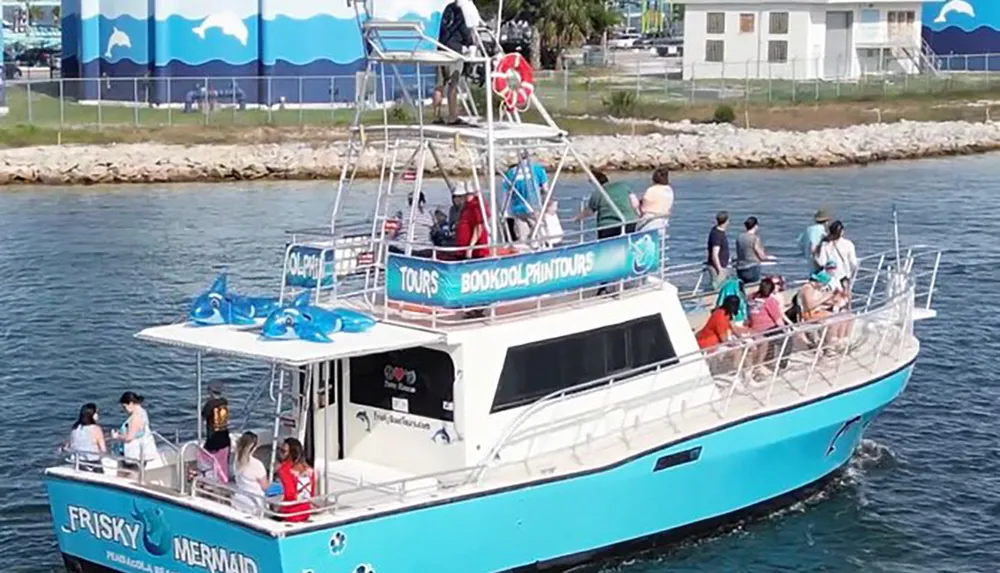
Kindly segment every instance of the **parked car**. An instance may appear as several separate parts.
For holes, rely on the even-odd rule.
[[[29,48],[20,53],[15,56],[16,60],[26,67],[52,67],[52,63],[59,60],[61,55],[59,50],[51,47],[45,47],[43,48]]]
[[[635,48],[635,42],[641,38],[640,34],[632,32],[627,32],[614,35],[608,39],[608,48],[618,50]]]

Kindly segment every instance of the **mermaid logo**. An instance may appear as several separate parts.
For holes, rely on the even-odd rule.
[[[628,237],[630,256],[631,254],[632,270],[633,274],[640,275],[645,274],[654,268],[658,262],[657,246],[651,233],[645,233],[637,239],[630,236]]]
[[[137,504],[133,501],[133,508],[132,517],[142,525],[142,540],[144,548],[153,556],[163,556],[169,552],[172,537],[170,529],[165,519],[162,509],[158,508],[151,508],[144,510],[140,510]]]

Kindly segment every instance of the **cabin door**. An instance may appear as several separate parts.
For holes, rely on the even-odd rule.
[[[853,62],[852,53],[852,45],[853,11],[827,11],[826,16],[826,35],[824,63],[824,75],[826,79],[844,78],[849,77]]]
[[[323,470],[327,464],[343,458],[341,401],[342,391],[341,383],[343,368],[342,361],[336,360],[307,367],[313,380],[311,402],[313,406],[310,410],[310,419],[307,427],[313,455],[313,466]],[[326,493],[322,485],[320,493]]]

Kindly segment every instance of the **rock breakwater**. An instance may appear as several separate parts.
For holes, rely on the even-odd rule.
[[[739,128],[729,125],[702,125],[652,122],[664,132],[644,135],[574,136],[574,147],[592,168],[604,170],[647,170],[663,163],[677,170],[708,170],[712,169],[818,167],[1000,150],[1000,123],[940,122],[905,122],[863,125],[805,132],[785,132]],[[51,146],[0,150],[0,185],[23,184],[93,184],[252,180],[261,179],[330,179],[338,177],[345,162],[346,143],[315,145],[300,143],[217,145],[179,145],[145,143],[139,144]],[[468,153],[448,147],[438,153],[445,170],[456,176],[468,172]],[[381,166],[381,146],[369,146],[361,156],[358,177],[377,177]],[[540,152],[538,160],[551,169],[559,162],[555,150]]]

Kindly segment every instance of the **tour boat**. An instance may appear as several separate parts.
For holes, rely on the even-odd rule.
[[[544,150],[559,160],[531,212],[545,213],[567,167],[574,163],[601,197],[608,197],[534,93],[530,66],[518,55],[463,55],[440,47],[418,25],[367,18],[359,6],[360,29],[372,49],[366,79],[468,63],[492,69],[482,114],[471,97],[463,97],[463,125],[435,125],[423,107],[423,84],[408,86],[417,121],[395,125],[385,110],[382,125],[363,126],[364,100],[359,108],[329,227],[289,233],[274,309],[262,325],[264,303],[231,295],[223,280],[199,300],[210,310],[198,320],[148,327],[137,338],[191,352],[197,403],[182,439],[158,439],[157,456],[149,462],[70,451],[68,462],[47,469],[44,478],[60,553],[71,572],[270,573],[483,573],[565,567],[740,519],[815,489],[846,465],[870,423],[904,390],[920,349],[913,321],[929,316],[941,252],[921,246],[863,258],[854,278],[851,312],[713,349],[699,350],[694,334],[716,297],[700,279],[702,265],[670,265],[666,224],[599,239],[593,230],[567,226],[557,241],[536,219],[528,236],[513,241],[504,223],[506,166]],[[229,428],[233,445],[243,430],[254,429],[262,446],[254,454],[273,476],[282,441],[297,438],[317,477],[315,493],[253,497],[250,511],[236,503],[237,486],[191,469],[204,455],[203,384],[238,366],[262,378],[241,406],[232,402]],[[453,188],[465,184],[426,164],[446,152],[466,155],[490,239],[485,257],[466,259],[467,248],[432,246],[416,235],[417,201],[399,218],[394,213],[433,176]],[[373,148],[383,156],[370,227],[345,224],[341,199],[350,191],[360,156]],[[407,228],[406,242],[393,233]],[[847,332],[837,345],[833,332]]]

